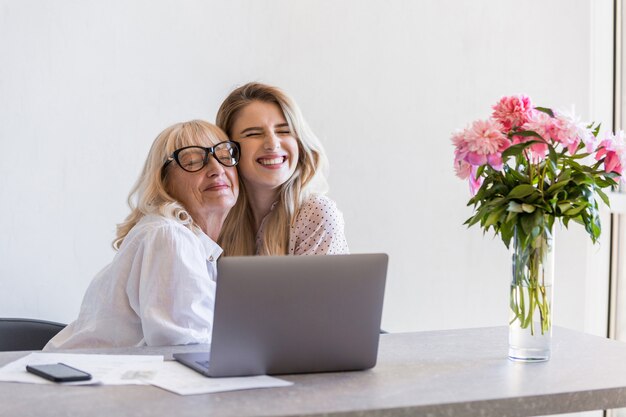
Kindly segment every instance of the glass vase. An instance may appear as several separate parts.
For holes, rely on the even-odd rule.
[[[545,361],[549,360],[551,351],[554,262],[554,231],[553,222],[543,220],[539,225],[535,224],[523,231],[522,225],[516,226],[511,247],[512,261],[512,278],[510,290],[509,338],[509,358],[515,361],[530,362]]]

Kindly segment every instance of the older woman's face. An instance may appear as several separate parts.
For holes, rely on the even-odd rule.
[[[217,215],[225,215],[234,205],[238,196],[238,183],[236,167],[226,167],[220,164],[213,156],[209,155],[209,162],[202,169],[196,172],[188,172],[184,170],[175,162],[170,164],[168,173],[167,188],[169,193],[180,202],[196,221]]]

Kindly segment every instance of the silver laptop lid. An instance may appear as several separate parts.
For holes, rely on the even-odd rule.
[[[354,254],[350,255],[225,257],[219,261],[216,299],[209,371],[210,376],[228,376],[358,370],[374,367],[376,361],[388,258],[387,254]]]

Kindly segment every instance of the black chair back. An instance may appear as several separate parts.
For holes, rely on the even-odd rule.
[[[40,350],[46,345],[48,341],[64,328],[65,324],[41,320],[18,318],[0,318],[0,351]]]

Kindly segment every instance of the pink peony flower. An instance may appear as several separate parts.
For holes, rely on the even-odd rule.
[[[530,141],[538,141],[541,143],[535,143],[526,148],[526,155],[529,160],[533,163],[538,163],[544,160],[548,152],[548,145],[539,138],[531,136],[524,136],[514,135],[512,138],[512,144],[517,144]]]
[[[581,142],[585,143],[588,152],[593,152],[597,146],[597,141],[591,130],[587,127],[586,123],[581,122],[575,117],[562,113],[555,112],[555,118],[545,113],[537,111],[532,116],[528,122],[522,128],[522,130],[534,131],[541,136],[544,140],[559,144],[568,149],[568,152],[573,156],[577,151],[578,147]],[[547,146],[542,145],[538,147],[532,146],[536,152],[541,150],[536,148],[544,147],[547,152]]]
[[[521,94],[514,96],[502,97],[498,103],[492,107],[493,109],[492,117],[501,124],[506,133],[515,128],[518,128],[528,122],[535,111],[532,105],[530,98]]]
[[[521,130],[528,131],[532,131],[538,134],[543,139],[546,141],[550,140],[553,129],[554,131],[553,124],[554,122],[552,117],[545,113],[544,112],[536,111],[524,125],[523,125]]]
[[[591,130],[587,128],[587,123],[583,123],[571,116],[561,113],[556,113],[555,116],[551,134],[552,139],[564,146],[569,151],[570,155],[574,155],[578,149],[578,145],[582,142],[586,145],[587,152],[593,152],[597,146],[597,141]]]
[[[555,120],[553,124],[552,139],[560,143],[565,147],[567,147],[570,154],[573,155],[577,152],[578,145],[582,142],[586,145],[587,152],[593,152],[597,146],[597,141],[591,130],[587,127],[588,123],[581,122],[579,119],[574,116],[559,112],[555,114]]]
[[[459,160],[463,160],[474,166],[489,164],[495,169],[502,170],[502,162],[501,153],[510,146],[510,142],[506,136],[501,132],[501,126],[498,122],[491,120],[479,120],[463,131],[455,133],[451,139],[456,147],[455,154],[455,159]]]
[[[459,160],[455,159],[454,166],[455,172],[457,176],[462,179],[468,179],[471,194],[474,195],[476,194],[482,185],[483,179],[481,178],[476,178],[477,171],[478,167],[474,166],[463,160]]]
[[[513,144],[517,144],[530,141],[539,141],[542,143],[535,143],[529,146],[526,151],[527,156],[531,162],[536,163],[543,161],[548,153],[548,148],[547,141],[549,140],[553,122],[552,118],[546,113],[538,111],[534,111],[524,125],[520,126],[520,130],[525,131],[532,131],[538,134],[540,138],[533,136],[527,136],[513,135],[512,140]]]
[[[456,175],[463,179],[469,179],[470,190],[473,195],[479,190],[483,182],[483,178],[476,178],[477,168],[482,165],[488,164],[497,170],[502,170],[503,165],[502,156],[502,152],[510,146],[511,142],[501,131],[502,126],[497,122],[493,120],[479,121],[475,122],[469,127],[462,131],[458,131],[453,135],[452,140],[455,146],[455,169]]]
[[[463,160],[461,160],[455,159],[454,163],[454,167],[455,173],[458,177],[462,179],[466,179],[469,178],[471,171],[472,166],[467,162]]]
[[[626,165],[626,143],[625,136],[623,131],[620,131],[614,134],[607,133],[602,141],[596,154],[596,160],[604,159],[605,172],[615,172],[622,175],[623,169]],[[626,182],[626,180],[623,176],[621,180]]]
[[[541,138],[533,137],[524,137],[514,136],[513,141],[517,143],[533,140],[542,140],[547,143],[538,143],[534,144],[529,147],[529,156],[532,162],[536,163],[544,160],[548,152],[548,142],[561,142],[556,138],[563,140],[568,137],[567,132],[563,131],[563,127],[558,119],[551,116],[544,112],[536,111],[531,117],[527,123],[522,126],[522,130],[527,131],[532,131],[538,134]],[[577,146],[578,142],[571,144]],[[568,140],[567,145],[570,144]]]
[[[478,167],[474,166],[472,166],[469,178],[469,184],[471,195],[476,195],[482,185],[483,181],[483,177],[476,177]]]

